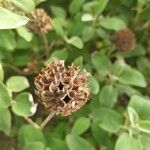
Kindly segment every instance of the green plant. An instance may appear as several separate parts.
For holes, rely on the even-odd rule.
[[[150,4],[149,0],[116,0],[112,1],[108,0],[73,0],[69,1],[23,0],[0,0],[0,115],[0,139],[1,137],[0,146],[2,150],[18,149],[19,150],[28,150],[32,149],[41,150],[119,150],[149,150],[150,144],[150,71],[150,44],[149,40],[150,32],[149,10]],[[90,99],[84,107],[68,116],[55,115],[55,111],[50,112],[38,102],[46,103],[41,97],[42,93],[38,94],[39,98],[35,95],[35,91],[34,78],[39,74],[40,70],[49,64],[54,61],[59,62],[59,60],[64,60],[67,67],[73,64],[82,72],[85,68],[91,75],[88,79],[88,86],[90,90]],[[58,74],[54,73],[53,81],[58,78]],[[66,114],[67,109],[62,107],[61,110]],[[85,99],[84,95],[87,91],[80,94]],[[47,106],[49,103],[44,105],[49,108],[55,108]],[[73,79],[74,81],[74,75],[70,75]],[[84,84],[81,89],[86,87]]]

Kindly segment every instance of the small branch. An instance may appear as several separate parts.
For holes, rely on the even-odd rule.
[[[50,49],[49,46],[48,41],[45,34],[42,34],[43,39],[45,48],[45,55],[48,59],[49,49]]]
[[[42,130],[52,118],[53,118],[56,113],[55,111],[52,111],[48,116],[42,123],[40,126],[41,131]]]
[[[3,66],[11,69],[15,72],[20,75],[32,75],[34,73],[27,73],[23,72],[23,71],[15,66],[14,66],[11,64],[6,63],[2,63]]]
[[[38,129],[40,128],[39,125],[38,126],[35,122],[31,121],[33,120],[27,117],[24,117],[25,120],[34,127]]]

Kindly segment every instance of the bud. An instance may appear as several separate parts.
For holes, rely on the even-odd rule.
[[[129,29],[123,29],[119,31],[114,34],[112,38],[112,41],[115,45],[117,50],[123,51],[127,51],[135,48],[136,41],[134,33]]]
[[[52,111],[56,111],[56,114],[59,114],[63,116],[67,116],[81,108],[87,101],[89,98],[89,90],[87,82],[88,77],[90,74],[84,70],[85,71],[80,71],[77,66],[72,65],[68,67],[68,69],[65,68],[64,61],[58,60],[50,63],[46,68],[42,69],[40,74],[35,78],[35,82],[34,82],[36,87],[35,92],[37,96],[38,96],[40,100],[39,100],[48,110]]]
[[[43,10],[45,9],[35,9],[35,11],[34,11],[30,14],[26,15],[29,17],[30,21],[29,20],[27,27],[28,25],[28,27],[31,31],[31,32],[39,34],[44,33],[46,33],[51,30],[52,26],[51,23],[51,19],[49,15]]]

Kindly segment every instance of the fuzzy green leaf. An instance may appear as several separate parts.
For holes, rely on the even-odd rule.
[[[79,12],[79,11],[81,8],[85,0],[72,0],[72,1],[69,6],[69,10],[71,14],[75,14],[75,13]]]
[[[17,42],[16,44],[16,42],[14,33],[10,30],[0,30],[0,36],[1,34],[0,43],[0,47],[1,47],[7,50],[11,51],[15,49],[16,47]]]
[[[4,131],[7,135],[10,133],[11,125],[11,115],[8,109],[2,108],[0,108],[0,115],[1,113],[0,118],[0,130]]]
[[[23,148],[23,150],[45,150],[45,144],[41,142],[37,141],[33,142],[30,142],[26,144]]]
[[[0,81],[0,107],[5,108],[9,107],[11,104],[11,96],[10,92],[4,84]]]
[[[31,94],[26,92],[27,93],[22,93],[18,95],[17,96],[15,101],[12,106],[12,109],[17,115],[25,117],[32,116],[36,111],[37,104],[34,104],[32,95]]]
[[[1,62],[0,65],[0,81],[3,81],[4,77],[4,73],[3,68]]]
[[[94,66],[100,75],[105,76],[108,74],[109,74],[111,66],[111,62],[110,61],[106,55],[100,52],[96,52],[92,54],[92,62]]]
[[[84,41],[80,40],[82,39],[76,36],[74,36],[69,39],[67,39],[67,43],[68,43],[78,48],[79,49],[83,49],[83,45],[84,47],[83,42]]]
[[[85,117],[79,117],[81,118],[77,119],[75,123],[74,124],[74,125],[72,129],[72,133],[78,135],[79,135],[85,132],[90,126],[90,119]]]
[[[18,7],[24,11],[28,13],[32,12],[35,8],[35,4],[33,0],[28,0],[30,1],[24,0],[12,0],[13,3]]]
[[[117,101],[118,92],[116,88],[111,85],[106,85],[102,88],[99,99],[101,105],[105,107],[110,107],[110,108],[114,106]]]
[[[69,148],[69,150],[95,150],[91,144],[85,139],[78,136],[76,135],[70,134],[66,136],[66,141]]]
[[[27,17],[16,14],[4,8],[0,7],[0,29],[12,29],[17,28],[21,26],[26,24],[29,20]]]
[[[115,150],[142,150],[142,145],[140,141],[140,140],[137,139],[131,136],[127,133],[122,133],[118,139],[116,145],[115,146]]]
[[[10,77],[7,81],[7,87],[14,92],[19,92],[24,90],[29,87],[29,83],[26,77],[22,76],[12,76],[14,77]]]
[[[106,18],[102,20],[101,20],[100,24],[103,28],[117,31],[122,29],[125,28],[126,28],[126,24],[125,23],[121,18],[117,17],[109,17],[111,18]]]

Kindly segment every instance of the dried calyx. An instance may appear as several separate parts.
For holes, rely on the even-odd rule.
[[[40,9],[38,8],[36,9],[31,13],[27,15],[29,17],[30,21],[28,23],[28,25],[27,25],[31,32],[39,34],[46,33],[51,30],[52,27],[51,20],[50,16],[46,13],[44,9]]]
[[[77,67],[73,65],[68,67],[68,69],[65,68],[64,61],[58,60],[59,61],[54,61],[49,64],[46,68],[42,69],[40,74],[35,78],[35,84],[36,88],[35,92],[38,97],[39,97],[39,101],[49,110],[52,111],[56,111],[56,114],[60,114],[64,116],[67,116],[81,108],[87,101],[89,98],[89,89],[87,84],[87,80],[90,74],[84,70],[80,71]]]
[[[115,45],[117,50],[123,51],[127,51],[135,48],[136,40],[134,33],[129,29],[127,28],[128,29],[124,29],[120,30],[113,35],[112,40],[112,41]]]

